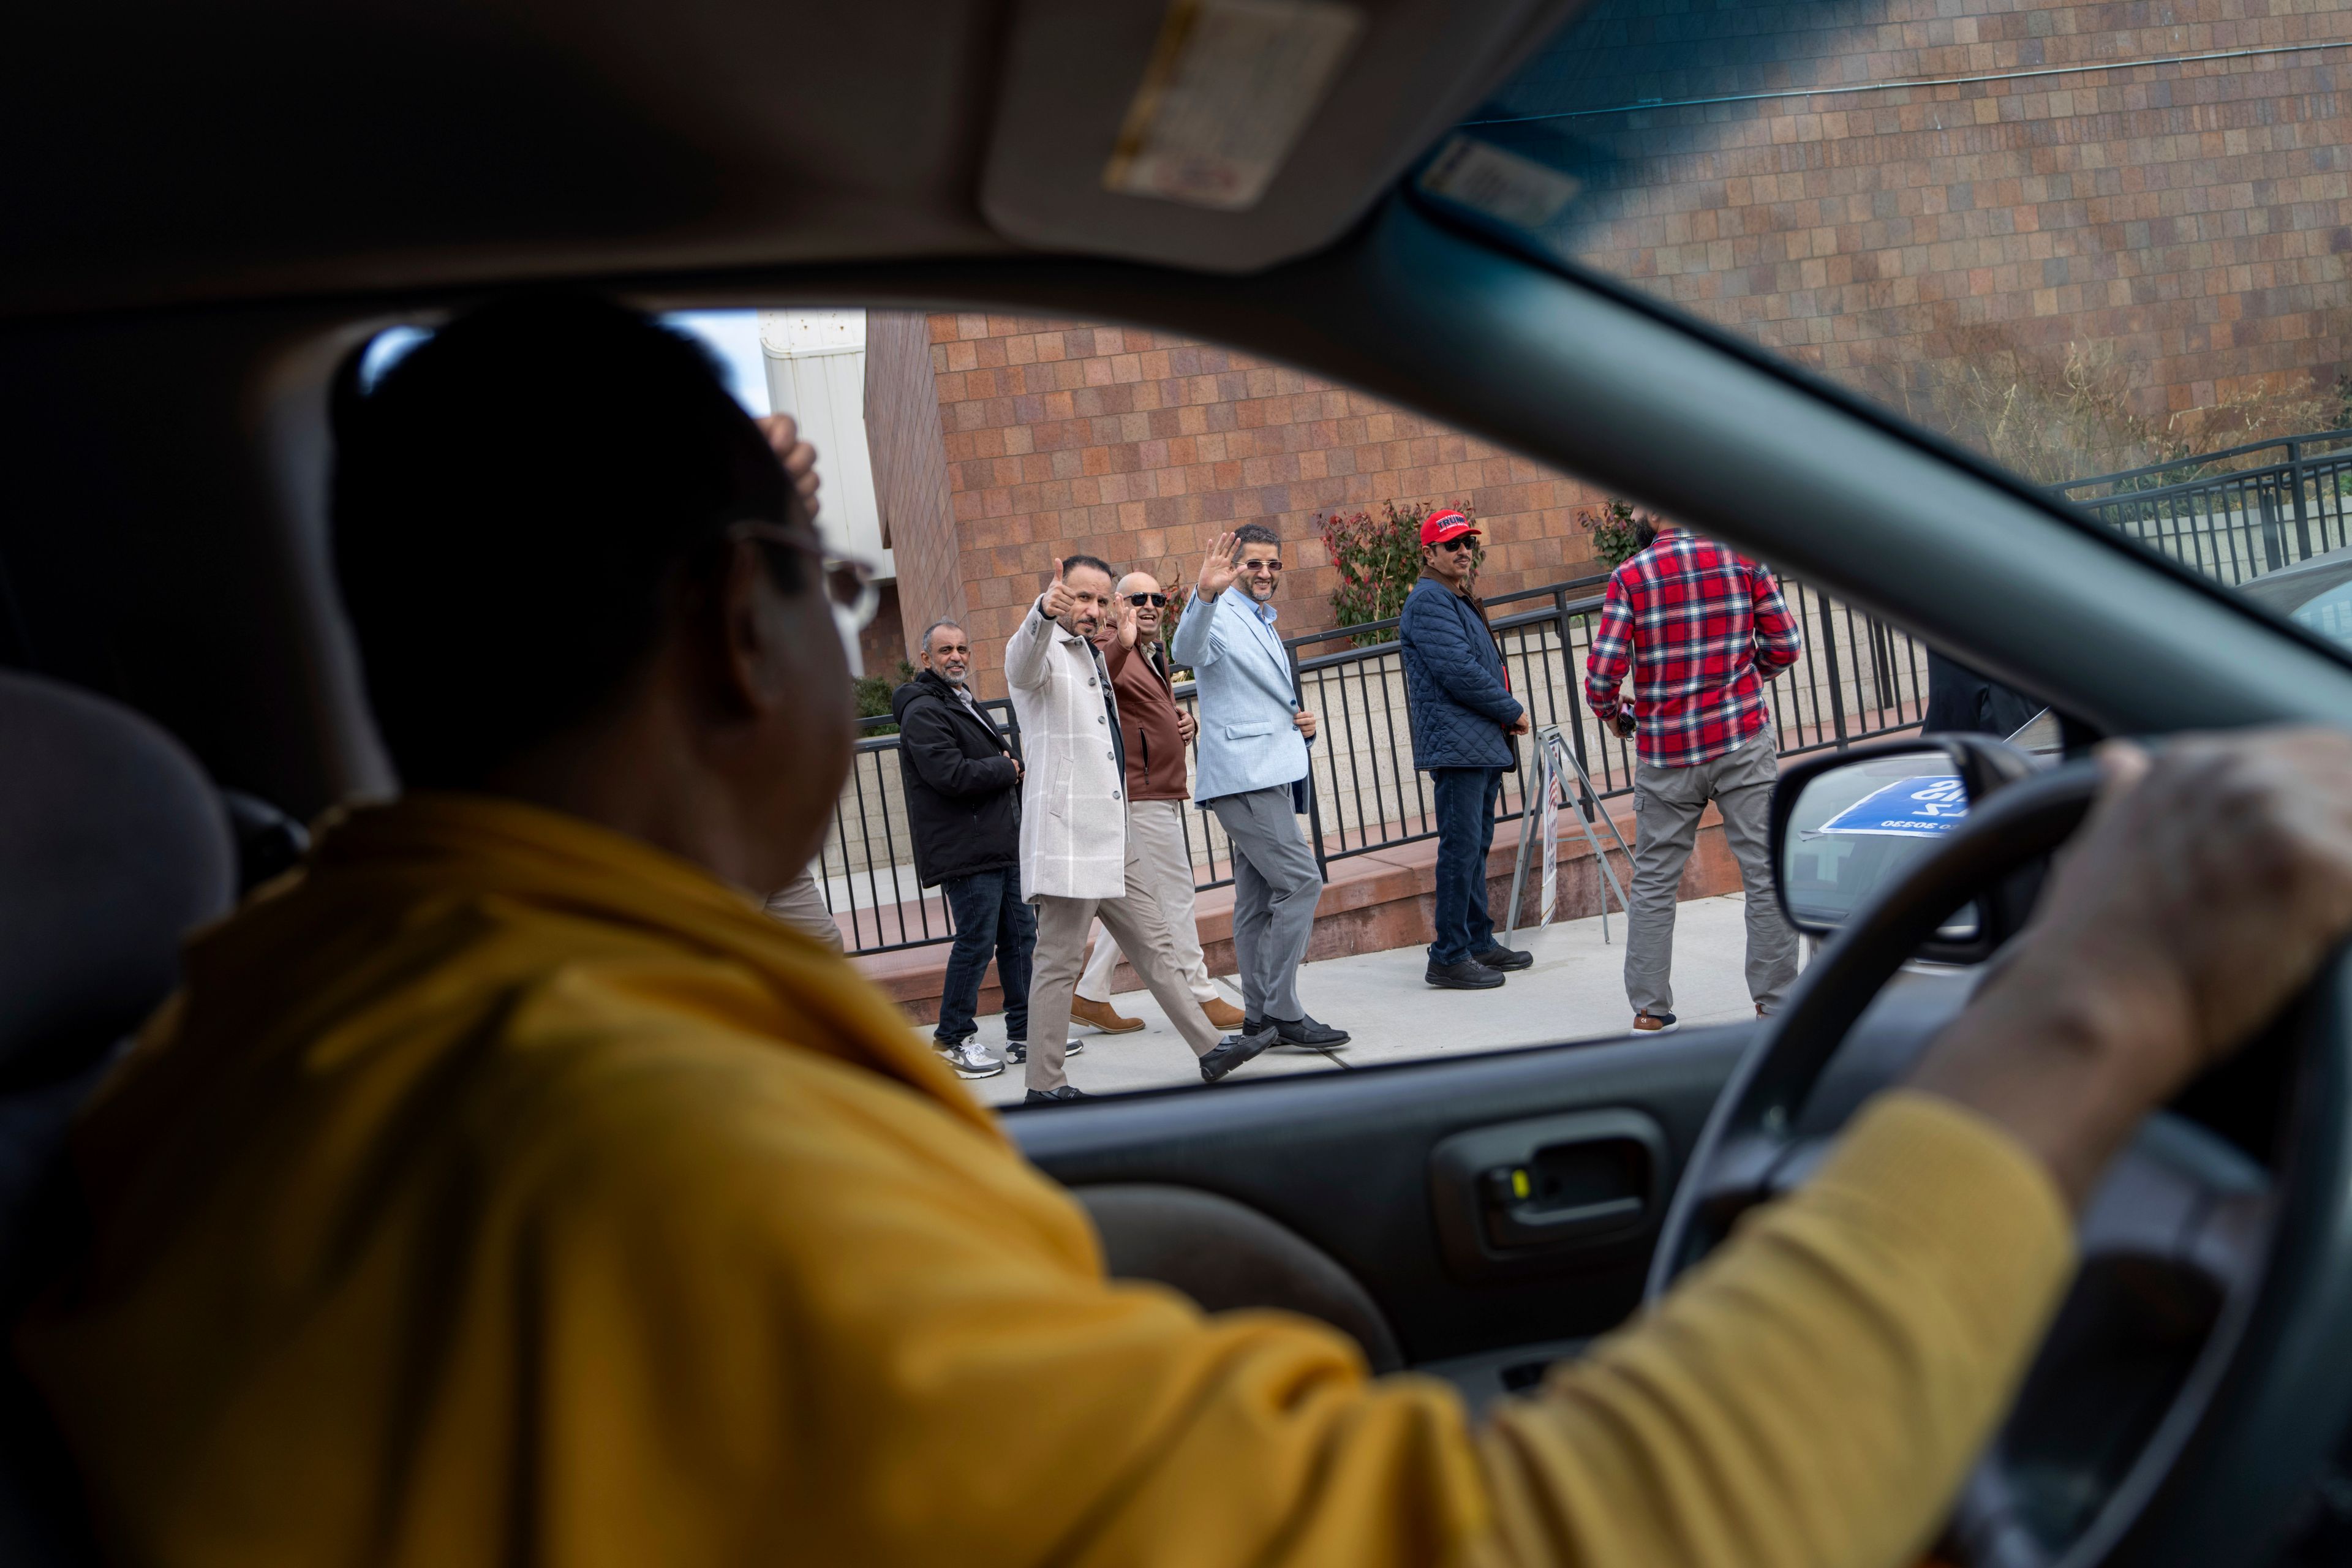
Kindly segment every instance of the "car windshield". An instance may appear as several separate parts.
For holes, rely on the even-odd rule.
[[[1558,259],[1619,279],[1955,439],[2123,532],[2233,588],[2278,578],[2258,603],[2344,645],[2352,563],[2352,161],[2342,150],[2352,138],[2352,10],[2332,5],[2243,6],[2198,0],[2157,8],[2050,0],[1834,0],[1808,6],[1602,0],[1580,12],[1436,150],[1418,177],[1422,193],[1507,228]]]

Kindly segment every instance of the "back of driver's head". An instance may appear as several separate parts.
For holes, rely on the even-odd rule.
[[[790,488],[762,435],[725,390],[702,348],[634,310],[593,298],[540,297],[490,304],[449,322],[339,409],[332,508],[337,578],[358,642],[370,702],[394,762],[409,787],[473,787],[499,765],[613,705],[657,647],[674,581],[713,552],[731,522],[786,518]]]

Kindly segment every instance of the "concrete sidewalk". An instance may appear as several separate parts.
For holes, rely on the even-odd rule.
[[[1423,981],[1426,950],[1417,947],[1339,957],[1305,964],[1298,985],[1309,1014],[1353,1035],[1353,1043],[1334,1056],[1285,1048],[1271,1051],[1239,1070],[1234,1079],[1287,1073],[1344,1070],[1344,1067],[1622,1034],[1632,1024],[1622,979],[1625,924],[1622,915],[1610,916],[1611,942],[1604,945],[1598,916],[1556,924],[1538,938],[1516,937],[1512,944],[1533,951],[1537,963],[1498,990],[1465,993],[1432,988]],[[1717,1023],[1753,1016],[1744,980],[1744,897],[1733,894],[1680,903],[1675,935],[1675,1012],[1684,1023]],[[1144,1031],[1107,1037],[1076,1025],[1071,1037],[1086,1048],[1067,1064],[1070,1080],[1090,1095],[1181,1085],[1202,1087],[1195,1060],[1147,991],[1118,994],[1118,1011],[1146,1021]],[[1010,1066],[1004,1074],[967,1085],[985,1103],[1018,1103],[1024,1091],[1021,1068]],[[1000,1055],[1005,1036],[1001,1013],[979,1019],[980,1040]],[[1240,1001],[1229,981],[1218,982],[1232,1000]]]

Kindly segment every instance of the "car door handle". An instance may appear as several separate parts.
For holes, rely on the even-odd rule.
[[[1588,1247],[1612,1247],[1636,1241],[1653,1226],[1666,1173],[1667,1146],[1662,1131],[1653,1118],[1629,1107],[1525,1119],[1462,1131],[1442,1140],[1431,1152],[1430,1186],[1438,1238],[1451,1270],[1463,1279],[1487,1278],[1520,1266]]]
[[[1648,1205],[1643,1196],[1625,1196],[1554,1207],[1540,1207],[1528,1201],[1497,1201],[1491,1194],[1482,1219],[1488,1240],[1498,1248],[1536,1246],[1563,1241],[1580,1235],[1623,1227],[1642,1218]]]

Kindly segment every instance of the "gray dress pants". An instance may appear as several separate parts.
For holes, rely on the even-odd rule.
[[[1769,1011],[1775,1008],[1797,974],[1797,938],[1779,911],[1769,853],[1769,805],[1778,773],[1775,731],[1769,724],[1734,752],[1687,768],[1638,763],[1635,772],[1635,838],[1624,973],[1628,997],[1636,1012],[1663,1013],[1672,1011],[1671,967],[1678,886],[1695,843],[1698,819],[1711,799],[1720,811],[1728,845],[1738,864],[1746,894],[1746,977],[1751,998]]]
[[[1220,819],[1231,844],[1235,889],[1233,932],[1246,1019],[1295,1021],[1305,1016],[1295,982],[1310,941],[1323,879],[1292,808],[1292,790],[1287,784],[1218,797],[1203,804]]]

